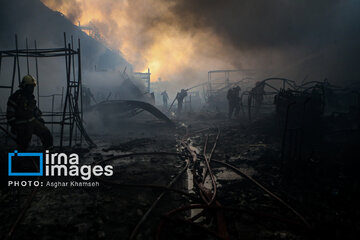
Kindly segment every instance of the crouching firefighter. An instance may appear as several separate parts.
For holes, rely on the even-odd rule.
[[[9,97],[7,104],[7,120],[11,128],[11,132],[16,135],[16,140],[19,147],[19,150],[24,151],[26,150],[31,140],[33,133],[40,138],[44,148],[47,149],[51,149],[53,146],[53,137],[51,133],[48,128],[44,125],[44,121],[41,117],[42,114],[39,108],[37,107],[35,97],[33,93],[36,85],[36,79],[30,75],[23,76],[23,78],[18,90]]]

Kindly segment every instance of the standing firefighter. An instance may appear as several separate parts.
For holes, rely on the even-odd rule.
[[[227,97],[229,104],[229,109],[228,118],[231,119],[232,117],[233,112],[235,109],[235,117],[238,117],[240,108],[240,104],[239,102],[240,100],[239,95],[241,88],[238,86],[231,88],[228,90]]]
[[[88,110],[91,106],[91,100],[95,98],[94,97],[90,89],[91,88],[85,87],[83,87],[82,91],[83,99],[82,97],[83,106],[84,110]]]
[[[256,82],[256,86],[251,90],[251,94],[254,96],[255,100],[255,105],[257,108],[258,111],[261,105],[264,99],[265,89],[264,91],[265,84],[261,82]]]
[[[181,91],[177,93],[176,100],[177,98],[178,106],[177,111],[179,115],[182,111],[182,107],[184,98],[187,96],[187,91],[185,89],[181,89]]]
[[[163,91],[161,94],[163,99],[163,105],[165,109],[167,108],[168,102],[169,97],[166,91],[167,90]]]
[[[42,113],[36,105],[36,101],[33,92],[36,85],[36,81],[31,75],[27,75],[23,77],[23,78],[18,90],[9,97],[7,104],[7,120],[11,128],[11,132],[15,134],[18,146],[19,146],[20,150],[25,151],[30,143],[33,133],[40,138],[45,149],[50,149],[53,145],[53,138],[48,128],[44,125],[44,121],[41,117]]]

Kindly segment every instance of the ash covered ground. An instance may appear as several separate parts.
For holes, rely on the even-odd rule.
[[[293,171],[292,166],[281,161],[282,133],[274,114],[266,115],[251,122],[244,118],[229,121],[225,114],[197,113],[185,113],[176,123],[176,127],[170,127],[160,121],[152,119],[145,120],[140,117],[129,122],[118,121],[127,127],[114,130],[114,126],[104,127],[104,134],[88,131],[97,147],[90,148],[66,149],[80,153],[82,164],[97,162],[108,158],[114,167],[114,174],[111,178],[98,177],[100,187],[40,187],[35,190],[31,187],[25,188],[1,189],[1,228],[2,238],[11,232],[12,239],[164,239],[334,239],[356,239],[359,229],[357,204],[358,200],[358,176],[352,174],[357,163],[355,157],[357,143],[352,141],[353,134],[343,136],[342,143],[325,139],[318,143],[317,151],[297,166],[291,177],[286,171]],[[216,196],[212,203],[208,204],[214,191],[209,174],[204,182],[199,178],[204,175],[207,168],[203,153],[206,141],[208,158],[216,141],[217,144],[209,161],[216,185]],[[78,181],[79,178],[62,177],[51,181]],[[186,170],[173,185],[168,186],[189,163]],[[240,173],[216,161],[228,163],[242,172]],[[195,162],[189,148],[197,157]],[[173,188],[184,192],[173,192]],[[162,195],[157,204],[153,203]],[[120,158],[124,154],[131,155]]]

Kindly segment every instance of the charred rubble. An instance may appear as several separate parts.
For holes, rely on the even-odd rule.
[[[70,183],[79,179],[73,176],[59,177],[48,186],[43,187],[11,188],[2,185],[1,237],[8,239],[37,238],[100,239],[327,239],[355,239],[359,231],[358,191],[359,179],[357,172],[359,151],[359,93],[357,88],[335,86],[326,81],[307,82],[300,85],[286,78],[268,78],[263,80],[245,79],[234,82],[225,81],[223,85],[216,89],[208,83],[197,85],[205,93],[203,107],[197,110],[191,107],[190,95],[185,97],[183,110],[164,108],[153,104],[151,97],[137,98],[139,91],[133,83],[127,93],[136,92],[130,99],[113,99],[109,97],[103,101],[92,101],[84,111],[70,90],[63,99],[69,103],[64,109],[63,121],[55,111],[48,113],[45,124],[56,124],[57,118],[61,127],[52,129],[55,138],[64,138],[55,146],[55,150],[69,153],[74,151],[80,156],[82,165],[113,165],[114,175],[109,178],[103,176],[95,177],[100,186],[93,188],[74,186],[70,189],[61,185],[64,179]],[[239,98],[240,113],[236,118],[228,119],[227,110],[226,92],[235,86],[242,88]],[[4,121],[1,159],[2,169],[6,169],[7,153],[16,145]],[[39,52],[29,49],[1,52],[14,58],[14,69],[19,68],[15,60],[19,57],[40,57]],[[67,82],[71,84],[71,53],[77,53],[69,46],[63,55],[68,57]],[[35,139],[29,150],[42,151]],[[70,124],[69,133],[65,133],[62,126],[68,120]],[[78,84],[75,96],[80,94],[82,85]],[[6,171],[2,171],[2,179],[7,181]],[[132,81],[126,74],[127,85]],[[44,177],[43,181],[48,181],[50,177]]]

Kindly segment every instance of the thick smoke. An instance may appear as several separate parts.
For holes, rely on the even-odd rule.
[[[358,63],[357,59],[360,52],[358,45],[360,39],[359,26],[359,1],[322,0],[318,1],[304,1],[226,0],[222,1],[208,0],[191,1],[187,0],[101,0],[41,0],[50,8],[64,13],[74,24],[91,25],[96,28],[110,47],[122,51],[128,61],[132,63],[136,71],[143,71],[150,67],[153,81],[160,77],[178,83],[183,87],[190,87],[196,82],[206,81],[208,70],[223,69],[254,69],[260,72],[265,72],[263,76],[279,76],[301,81],[308,75],[308,80],[322,80],[327,77],[331,82],[352,81],[359,79]],[[41,16],[44,7],[35,0],[15,0],[16,4],[3,4],[1,11],[6,17],[0,26],[3,34],[0,38],[1,45],[6,47],[9,41],[13,49],[13,35],[15,31],[33,39],[54,39],[61,45],[63,27],[59,27],[55,31],[50,28],[53,24],[64,25],[60,23],[42,20],[45,16]],[[94,64],[92,55],[85,55],[83,64],[85,68],[93,68],[95,64],[100,70],[102,61]],[[9,23],[23,22],[20,28]],[[42,42],[40,46],[47,47],[46,43]],[[46,14],[50,17],[58,13]],[[31,21],[27,20],[31,14]],[[88,44],[89,50],[92,44]]]
[[[357,1],[324,0],[318,1],[295,1],[285,0],[281,1],[249,0],[244,1],[230,0],[221,1],[211,0],[190,1],[186,0],[174,0],[170,10],[175,16],[175,22],[183,31],[195,33],[204,29],[209,29],[224,42],[238,51],[225,52],[231,57],[234,66],[243,66],[243,56],[256,60],[249,64],[255,67],[265,67],[266,65],[274,67],[274,73],[282,71],[281,67],[295,66],[299,69],[290,69],[294,71],[299,70],[304,71],[304,75],[313,73],[317,71],[334,78],[350,78],[347,80],[356,80],[360,74],[353,68],[357,62],[359,51],[358,43],[360,39],[359,25],[360,19],[358,14],[360,5]]]
[[[206,79],[206,72],[213,67],[220,68],[231,68],[226,59],[215,58],[202,52],[207,52],[207,49],[202,49],[199,45],[205,38],[207,43],[212,42],[212,46],[221,44],[217,39],[208,37],[208,33],[200,32],[195,35],[189,32],[183,32],[179,27],[170,23],[175,22],[174,16],[169,9],[173,4],[154,0],[145,1],[141,0],[125,1],[106,0],[100,1],[89,0],[87,1],[77,1],[81,8],[81,15],[79,19],[81,25],[86,25],[90,24],[96,27],[107,43],[112,48],[121,50],[124,54],[127,60],[132,63],[136,71],[146,71],[149,66],[152,73],[152,80],[156,80],[160,77],[166,81],[177,82],[190,85],[197,81],[202,81]],[[71,5],[73,1],[66,1],[65,6],[53,10],[68,9],[67,5]],[[53,0],[42,0],[47,6],[52,7]],[[65,15],[73,15],[71,11],[69,13],[64,12]]]
[[[42,1],[48,4],[50,8],[57,9],[58,9],[59,12],[67,12],[67,16],[71,21],[75,22],[80,17],[81,13],[81,7],[77,1],[71,1],[71,4],[67,4],[67,0],[59,0],[55,1]]]
[[[92,21],[111,45],[122,50],[134,65],[144,69],[149,65],[157,74],[167,78],[183,81],[190,78],[198,78],[208,70],[223,68],[249,68],[269,72],[273,75],[280,75],[300,80],[307,76],[314,80],[321,80],[326,77],[335,82],[346,80],[350,81],[358,79],[359,74],[354,68],[357,62],[359,35],[359,4],[356,0],[348,1],[335,0],[303,1],[282,0],[278,1],[256,0],[226,0],[222,1],[212,0],[158,0],[144,1],[140,0],[124,1],[109,0],[99,1],[71,1],[43,0],[50,8],[65,9],[65,14],[69,16],[77,16],[84,21]],[[78,4],[80,9],[66,7],[74,3]]]
[[[189,1],[185,0],[174,0],[175,4],[170,9],[177,17],[176,19],[183,30],[188,31],[197,31],[198,29],[209,28],[213,29],[222,39],[243,50],[252,50],[260,48],[274,48],[307,43],[311,45],[328,42],[328,37],[334,35],[337,11],[341,5],[338,0],[304,1],[292,1],[288,0],[278,1],[256,0],[239,1],[231,0],[220,1],[212,0]]]

